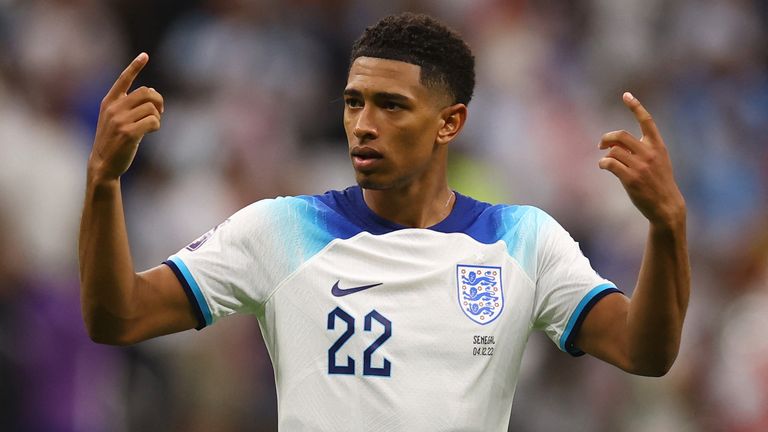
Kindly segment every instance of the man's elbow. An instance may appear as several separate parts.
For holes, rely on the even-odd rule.
[[[628,372],[636,375],[650,377],[661,377],[667,374],[673,366],[677,356],[677,352],[671,353],[658,355],[633,362],[633,366],[628,369]]]
[[[640,368],[632,372],[636,375],[648,377],[663,377],[668,373],[672,366],[672,364],[668,364],[670,365],[656,366],[646,367]]]
[[[90,331],[88,333],[91,340],[96,343],[105,345],[118,346],[129,346],[137,342],[130,339],[120,335],[108,334],[100,332],[88,330]]]
[[[89,338],[94,342],[100,344],[118,346],[125,346],[137,343],[139,340],[132,336],[128,326],[127,326],[118,319],[112,317],[108,318],[103,314],[95,313],[84,314],[84,322]]]

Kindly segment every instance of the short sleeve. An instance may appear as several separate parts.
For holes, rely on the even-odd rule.
[[[271,296],[291,274],[341,234],[339,227],[347,227],[346,219],[341,218],[320,199],[310,196],[281,197],[259,201],[246,207],[163,262],[172,269],[183,286],[198,317],[199,328],[209,325],[222,317],[236,313],[258,313]],[[354,231],[342,233],[347,236],[354,235]]]
[[[593,268],[569,233],[547,214],[542,212],[537,217],[537,251],[535,280],[536,288],[534,311],[534,327],[544,330],[550,339],[562,350],[576,356],[584,354],[573,342],[582,322],[594,305],[605,296],[611,293],[620,292],[613,283],[601,277]]]
[[[275,243],[271,238],[272,222],[269,199],[251,205],[239,211],[223,222],[209,231],[163,262],[172,269],[183,286],[198,317],[200,328],[211,324],[219,318],[235,313],[253,310],[264,301],[268,290],[268,266],[264,265],[264,257],[274,253],[270,251]]]

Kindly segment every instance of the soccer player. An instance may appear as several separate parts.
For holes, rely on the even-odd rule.
[[[573,355],[588,353],[634,374],[657,376],[667,373],[677,354],[689,293],[685,203],[674,180],[668,152],[651,116],[634,96],[625,92],[622,100],[641,125],[641,139],[621,130],[604,134],[599,146],[606,151],[598,166],[615,174],[649,224],[647,244],[635,292],[630,300],[594,271],[569,234],[545,212],[534,207],[486,204],[449,189],[446,176],[447,148],[464,128],[474,85],[474,57],[458,34],[425,15],[403,14],[385,18],[366,30],[353,47],[344,100],[344,124],[357,186],[320,195],[265,199],[244,208],[157,267],[134,274],[122,209],[119,177],[129,168],[144,134],[159,129],[164,103],[160,93],[145,86],[129,92],[133,80],[149,59],[143,52],[127,67],[104,98],[88,168],[88,179],[79,243],[83,316],[92,339],[101,343],[130,344],[161,335],[207,326],[232,313],[247,313],[257,316],[274,366],[279,406],[279,426],[285,430],[338,430],[361,431],[423,430],[506,431],[523,350],[531,330],[543,330],[559,348]]]

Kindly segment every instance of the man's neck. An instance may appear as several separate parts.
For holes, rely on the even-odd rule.
[[[456,201],[455,194],[444,181],[441,185],[431,188],[423,188],[407,187],[382,190],[362,189],[364,201],[371,210],[380,217],[400,225],[417,228],[425,228],[435,225],[445,219],[450,213]]]

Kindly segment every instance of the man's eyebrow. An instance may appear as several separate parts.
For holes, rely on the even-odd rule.
[[[360,91],[353,89],[346,89],[343,91],[343,95],[346,96],[353,96],[358,97],[362,95]]]
[[[374,99],[386,100],[390,101],[403,102],[408,102],[412,99],[402,94],[395,93],[385,92],[379,92],[374,94]]]
[[[385,100],[399,102],[407,102],[412,101],[410,97],[398,93],[384,92],[377,92],[373,94],[373,98],[377,100]],[[362,92],[355,89],[345,89],[343,93],[344,96],[357,97],[362,97]]]

